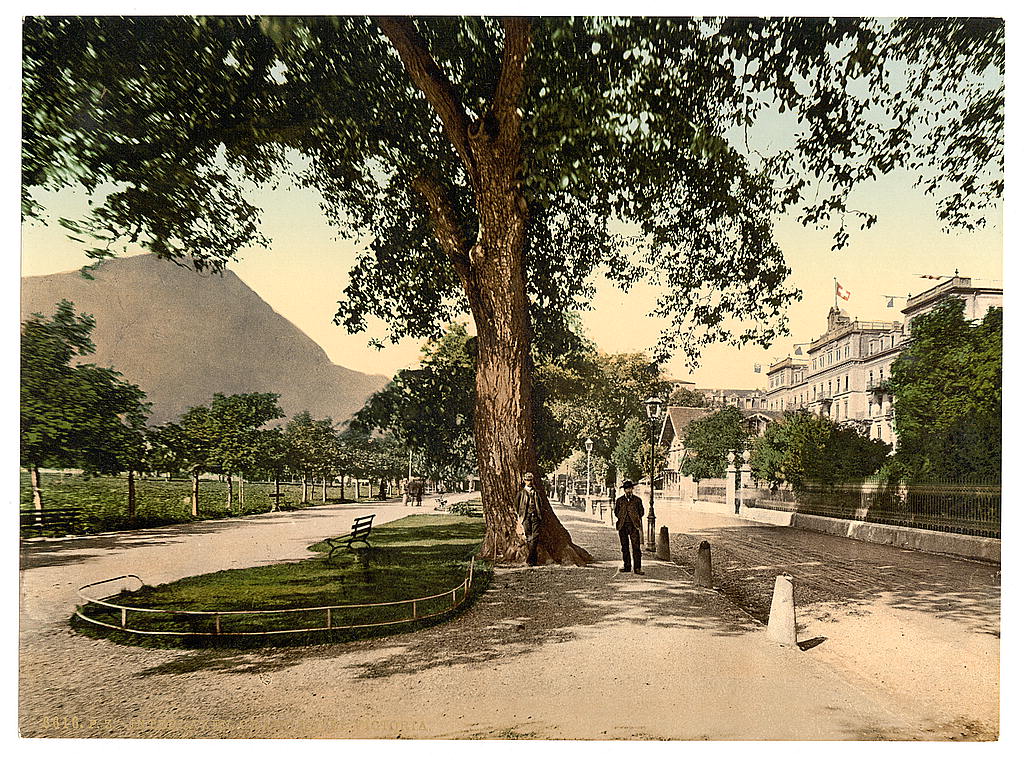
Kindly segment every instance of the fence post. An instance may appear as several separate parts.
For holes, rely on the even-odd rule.
[[[412,619],[415,620],[417,619],[417,604],[415,600],[412,603]]]
[[[121,610],[121,624],[122,628],[126,627],[127,617],[127,609],[123,608]]]
[[[220,613],[214,613],[215,621],[215,634],[219,635],[221,632],[221,628]]]
[[[737,514],[739,510],[736,488],[736,474],[737,472],[735,464],[736,456],[735,452],[731,451],[727,454],[728,466],[726,472],[726,484],[725,489],[726,497],[725,499],[727,508],[732,510]]]
[[[736,507],[736,513],[746,509],[747,489],[750,488],[751,467],[749,462],[750,454],[749,450],[745,450],[742,454],[742,465],[739,471],[740,477]]]
[[[332,626],[332,614],[331,609],[329,606],[326,610],[326,627],[330,629]]]

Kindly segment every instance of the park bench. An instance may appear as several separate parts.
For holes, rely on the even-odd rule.
[[[368,537],[371,531],[373,521],[375,514],[359,517],[354,520],[351,532],[345,535],[338,537],[325,540],[330,548],[328,555],[328,559],[332,558],[334,554],[343,548],[350,549],[353,544],[360,542],[369,547]]]
[[[68,534],[79,532],[83,530],[82,508],[53,508],[40,511],[34,510],[20,512],[20,526],[23,536],[26,531],[37,533],[52,532],[62,532]]]

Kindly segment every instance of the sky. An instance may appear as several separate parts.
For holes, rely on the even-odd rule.
[[[858,190],[853,206],[879,212],[879,222],[871,230],[854,232],[850,246],[834,253],[830,232],[801,226],[791,218],[778,220],[775,233],[792,272],[790,283],[803,292],[803,299],[789,307],[790,336],[765,349],[718,344],[705,350],[698,369],[690,371],[687,358],[675,358],[666,367],[668,375],[707,388],[764,388],[768,364],[792,351],[793,343],[806,342],[824,332],[826,313],[834,301],[834,277],[851,295],[841,306],[853,317],[868,320],[900,320],[901,299],[887,309],[885,296],[915,294],[936,285],[917,274],[959,275],[999,282],[1002,276],[1002,219],[996,214],[987,228],[971,233],[944,233],[935,217],[933,200],[911,188],[908,176],[894,175]],[[283,189],[260,193],[264,231],[272,241],[270,249],[254,248],[242,251],[231,269],[268,303],[318,343],[335,363],[364,372],[389,375],[419,362],[421,341],[408,339],[380,350],[368,347],[367,340],[384,325],[371,323],[369,334],[351,335],[331,322],[358,250],[352,242],[337,238],[319,212],[316,193],[305,189]],[[646,316],[658,297],[658,289],[640,283],[627,293],[595,274],[597,293],[591,309],[581,316],[588,335],[606,353],[649,350],[656,342],[664,321]],[[31,224],[22,230],[22,275],[35,275],[74,270],[89,262],[82,245],[67,238],[61,226]],[[85,211],[86,198],[83,193],[65,192],[46,199],[51,217]],[[761,364],[761,374],[754,373],[754,364]]]

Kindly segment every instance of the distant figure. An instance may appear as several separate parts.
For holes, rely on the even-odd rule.
[[[409,484],[411,479],[403,479],[400,483],[400,490],[403,496],[403,505],[408,506],[410,499],[410,489]]]
[[[527,544],[527,566],[533,566],[537,564],[539,537],[542,518],[542,512],[539,495],[534,485],[534,475],[530,472],[523,474],[523,484],[519,492],[517,500],[517,512],[522,522]]]
[[[632,569],[635,574],[642,575],[641,560],[641,543],[642,521],[644,511],[642,500],[633,494],[634,483],[626,479],[621,486],[625,493],[616,499],[613,512],[616,520],[616,528],[619,534],[623,560],[622,572],[628,572]]]
[[[418,477],[414,482],[415,506],[421,506],[424,490],[424,480]]]

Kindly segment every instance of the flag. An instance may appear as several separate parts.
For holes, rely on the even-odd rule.
[[[753,369],[754,373],[760,373],[761,371],[761,365],[760,363],[756,363],[753,365]]]
[[[886,307],[889,308],[893,308],[894,306],[894,299],[893,297],[889,297]]]
[[[836,282],[836,295],[845,301],[849,301],[850,297],[850,291],[843,288],[842,285]]]
[[[802,346],[797,345],[799,346],[795,346],[794,356],[795,355],[803,355]]]

